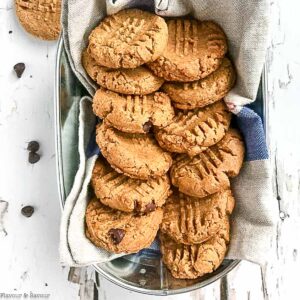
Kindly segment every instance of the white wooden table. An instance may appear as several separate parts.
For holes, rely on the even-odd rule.
[[[101,277],[97,289],[94,284],[94,272],[90,269],[73,269],[70,274],[68,268],[63,268],[59,265],[58,252],[60,209],[58,199],[55,164],[53,92],[56,43],[40,41],[31,37],[22,30],[16,19],[12,0],[1,0],[0,5],[0,160],[0,298],[2,293],[36,293],[49,294],[49,299],[94,299],[94,293],[98,289],[98,299],[146,300],[154,297],[136,294],[115,286]],[[276,299],[299,299],[300,239],[300,109],[300,2],[296,0],[276,1],[271,2],[272,26],[272,35],[267,58],[269,111],[271,158],[273,167],[274,199],[278,204],[278,215],[277,236],[270,246],[276,250],[275,257],[270,259],[265,268],[265,279],[263,282],[260,267],[245,261],[225,278],[203,289],[187,294],[167,297],[166,299]],[[27,143],[32,140],[40,141],[41,148],[41,160],[33,166],[27,162]],[[25,62],[26,69],[21,79],[17,78],[13,71],[13,66],[19,62]],[[31,218],[24,217],[20,212],[24,205],[34,205],[35,211]]]

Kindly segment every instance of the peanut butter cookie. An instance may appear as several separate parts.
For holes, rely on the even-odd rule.
[[[93,170],[92,179],[92,186],[93,184],[95,194],[102,203],[112,208],[127,212],[144,213],[148,213],[163,205],[170,193],[170,184],[168,176],[164,175],[161,177],[154,178],[144,181],[130,178],[122,174],[117,173],[103,158],[99,158],[96,162]]]
[[[153,125],[160,127],[168,125],[172,120],[175,114],[169,97],[165,93],[159,92],[147,95],[140,96],[138,95],[124,95],[115,93],[111,91],[100,88],[96,93],[93,99],[93,110],[95,114],[101,118],[105,119],[107,123],[123,132],[134,133],[148,133],[152,126]]]
[[[104,122],[96,128],[96,140],[104,157],[107,159],[110,164],[117,172],[122,173],[130,177],[145,180],[155,177],[160,177],[167,173],[172,163],[172,159],[170,154],[162,150],[151,135],[141,134],[134,134],[124,133],[108,125]]]
[[[178,187],[181,192],[191,196],[202,198],[228,188],[230,187],[229,177],[234,177],[238,175],[242,165],[245,151],[242,139],[237,130],[230,129],[221,141],[198,155],[191,158],[186,155],[178,155],[171,169],[171,178],[172,184]]]
[[[168,199],[164,208],[163,220],[160,228],[162,232],[178,243],[187,244],[199,244],[209,239],[221,229],[223,220],[227,215],[231,214],[234,206],[234,199],[230,190],[225,190],[202,199],[187,196],[181,193],[173,193]]]
[[[19,20],[21,24],[27,32],[39,38],[46,40],[57,40],[60,32],[61,1],[62,0],[16,0],[16,13]]]
[[[174,103],[177,108],[182,109],[189,109],[200,108],[213,103],[222,99],[230,90],[233,86],[235,82],[236,75],[233,67],[229,59],[224,58],[220,67],[214,72],[209,75],[205,78],[200,80],[187,83],[174,82],[174,83],[169,82],[164,84],[162,88],[170,97]]]
[[[171,152],[186,153],[190,156],[194,156],[206,149],[206,148],[215,144],[223,138],[229,127],[231,119],[231,115],[223,101],[220,101],[211,105],[201,109],[196,109],[192,111],[179,111],[173,120],[168,126],[155,130],[155,137],[162,148]]]
[[[144,248],[148,248],[155,238],[162,219],[162,210],[159,208],[152,212],[146,215],[138,215],[130,213],[127,213],[112,209],[104,205],[94,197],[89,203],[86,210],[87,237],[96,245],[114,253],[135,253]]]
[[[158,77],[152,73],[149,69],[143,66],[138,67],[134,69],[128,69],[122,68],[118,69],[114,69],[101,66],[94,60],[85,49],[82,56],[82,63],[88,75],[102,87],[106,88],[112,91],[124,94],[140,95],[144,95],[155,92],[160,88],[164,81],[163,79]]]
[[[184,279],[191,279],[199,277],[212,272],[219,267],[224,259],[227,249],[227,245],[230,239],[229,235],[230,227],[229,221],[226,216],[222,221],[222,228],[217,234],[210,239],[200,244],[188,245],[177,243],[165,234],[161,233],[160,236],[161,246],[161,250],[163,257],[163,261],[174,277]]]
[[[152,69],[157,76],[162,77],[166,80],[171,81],[178,81],[185,82],[198,80],[207,76],[217,69],[220,65],[224,56],[227,51],[227,44],[226,37],[222,29],[216,23],[209,21],[205,21],[201,22],[196,20],[178,18],[176,19],[171,19],[167,21],[169,35],[167,47],[161,56],[155,61],[147,65]]]
[[[135,68],[145,63],[156,60],[163,52],[167,44],[168,36],[168,29],[164,19],[154,14],[144,11],[136,9],[127,9],[105,18],[90,34],[88,50],[97,63],[110,68]]]

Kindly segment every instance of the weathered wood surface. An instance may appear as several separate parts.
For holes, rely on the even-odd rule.
[[[0,133],[0,212],[2,221],[0,227],[0,293],[31,293],[49,293],[52,299],[76,299],[78,292],[78,286],[67,281],[68,270],[59,266],[58,252],[60,211],[56,181],[53,106],[53,92],[56,43],[44,42],[35,39],[24,33],[17,21],[13,7],[14,0],[1,0],[0,5]],[[35,138],[41,145],[40,153],[42,158],[37,164],[31,165],[27,162],[28,156],[26,149],[27,143]],[[12,67],[19,62],[26,63],[26,69],[21,79],[17,79]],[[35,207],[35,211],[31,218],[24,217],[21,213],[21,208],[26,205],[31,205]]]
[[[36,293],[50,293],[50,299],[118,299],[127,300],[154,299],[154,297],[136,294],[117,287],[94,273],[91,268],[75,269],[60,268],[58,261],[58,240],[60,211],[55,174],[54,122],[53,103],[53,89],[56,43],[41,42],[24,33],[17,22],[13,9],[13,0],[2,0],[0,4],[0,88],[0,135],[1,139],[0,158],[0,293],[20,293],[32,291]],[[271,40],[266,62],[268,74],[267,91],[270,148],[273,173],[274,200],[278,202],[278,216],[277,235],[269,247],[273,247],[275,255],[270,259],[262,272],[259,266],[244,261],[225,278],[203,289],[186,294],[166,297],[165,299],[209,299],[238,299],[300,299],[298,283],[300,261],[298,253],[300,249],[300,129],[300,20],[299,16],[300,2],[296,0],[278,1],[271,1],[272,27]],[[41,161],[35,165],[28,165],[27,160],[26,144],[33,139],[37,139],[41,144]],[[18,62],[26,62],[26,69],[22,78],[18,80],[12,70],[13,65]],[[21,215],[20,211],[23,205],[35,206],[35,214],[28,219]],[[262,281],[262,273],[266,274]]]

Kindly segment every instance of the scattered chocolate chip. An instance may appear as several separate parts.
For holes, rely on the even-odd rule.
[[[149,133],[153,125],[151,121],[147,121],[147,122],[143,124],[143,128],[144,132]]]
[[[125,230],[117,228],[115,229],[110,229],[108,233],[110,236],[114,244],[119,244],[121,242],[125,235]]]
[[[31,76],[30,74],[30,78],[33,78],[32,74]]]
[[[26,206],[22,208],[21,211],[22,215],[24,215],[24,216],[29,218],[30,217],[31,217],[34,212],[34,207],[30,206]]]
[[[48,285],[46,282],[45,284],[46,288]]]
[[[150,204],[149,202],[145,207],[145,211],[143,212],[148,213],[154,211],[156,208],[155,202],[153,200]]]
[[[23,73],[25,69],[25,64],[23,63],[16,63],[18,64],[14,65],[14,70],[18,78],[21,78]]]
[[[8,33],[11,34],[14,32],[11,30],[10,29]]]
[[[28,143],[27,150],[32,152],[36,152],[38,151],[40,146],[38,142],[36,141],[32,141]]]
[[[40,155],[38,153],[34,152],[29,152],[28,161],[29,163],[33,164],[37,163],[40,159]]]

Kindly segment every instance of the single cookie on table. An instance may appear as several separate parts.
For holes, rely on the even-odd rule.
[[[21,24],[26,31],[31,34],[35,36],[44,40],[54,40],[58,39],[60,31],[61,0],[51,0],[47,1],[31,0],[16,0],[16,14]]]
[[[209,106],[203,108],[190,111],[179,111],[176,115],[171,123],[165,127],[159,129],[155,128],[155,137],[162,148],[171,152],[186,153],[190,156],[194,156],[220,141],[223,138],[229,127],[231,119],[231,113],[228,111],[224,101],[220,101]]]
[[[213,103],[222,99],[230,90],[234,85],[236,77],[235,71],[229,59],[228,58],[224,58],[219,68],[205,78],[200,80],[187,83],[173,82],[168,82],[164,84],[162,88],[170,97],[174,103],[175,107],[186,110],[189,109],[200,108]]]
[[[187,279],[191,279],[199,277],[212,272],[218,268],[224,260],[230,238],[229,234],[230,226],[228,217],[225,217],[221,223],[222,227],[211,239],[199,244],[188,245],[177,243],[167,235],[163,233],[160,233],[160,238],[161,244],[160,248],[162,253],[164,263],[175,278]]]
[[[89,41],[88,50],[97,63],[110,68],[135,68],[145,63],[156,60],[163,52],[167,44],[168,36],[168,29],[166,23],[163,18],[151,13],[137,9],[127,9],[106,17],[92,32],[89,37]]]
[[[191,197],[181,193],[174,192],[167,200],[163,210],[164,210],[163,220],[160,227],[160,230],[178,243],[187,244],[189,245],[201,243],[209,239],[221,229],[222,225],[223,219],[232,213],[235,202],[231,190],[225,190],[203,198],[199,198]]]
[[[98,199],[94,198],[88,204],[85,215],[87,228],[86,234],[93,244],[103,248],[114,253],[135,253],[144,248],[148,248],[155,238],[162,219],[162,208],[157,208],[156,210],[145,215],[138,215],[131,213],[127,213],[113,209],[104,205],[98,200]]]
[[[107,123],[123,132],[134,133],[148,133],[152,126],[153,125],[160,127],[168,125],[172,120],[175,114],[169,97],[164,93],[160,92],[156,92],[152,94],[144,95],[124,95],[100,88],[93,97],[93,112],[99,117],[106,120]]]
[[[163,175],[162,177],[152,178],[147,181],[130,178],[122,174],[117,173],[103,158],[98,158],[95,164],[92,175],[92,186],[93,184],[95,194],[102,203],[112,208],[127,212],[144,213],[148,213],[163,205],[170,194],[170,182],[167,175]]]
[[[134,69],[127,69],[123,68],[119,69],[114,69],[101,66],[97,63],[85,49],[82,55],[82,64],[86,71],[89,76],[101,86],[112,91],[124,94],[140,95],[144,95],[152,93],[156,91],[160,88],[164,81],[163,79],[155,75],[147,68],[143,66],[138,67]]]
[[[198,155],[191,158],[187,155],[178,155],[173,164],[170,175],[172,183],[175,186],[183,193],[192,196],[201,198],[213,194],[230,187],[229,177],[234,177],[238,175],[242,166],[245,150],[242,138],[238,131],[234,129],[229,129],[229,130],[221,141]]]
[[[101,151],[102,155],[106,158],[109,163],[117,172],[122,173],[130,177],[145,180],[156,177],[160,177],[166,174],[172,163],[172,159],[170,154],[162,150],[151,135],[141,134],[131,134],[122,132],[110,126],[103,122],[102,124],[97,126],[96,133],[96,141]]]
[[[167,21],[168,29],[168,43],[162,55],[155,61],[148,64],[150,68],[157,76],[162,77],[168,81],[176,81],[185,82],[198,80],[207,76],[216,70],[220,65],[227,51],[227,44],[226,37],[223,31],[218,25],[211,21],[202,21],[180,18],[175,19],[171,19]]]

